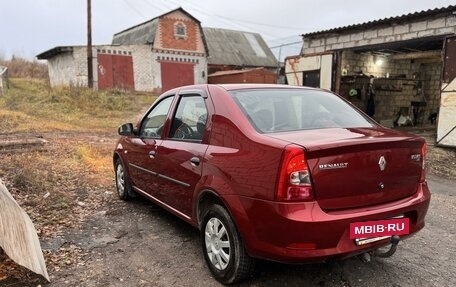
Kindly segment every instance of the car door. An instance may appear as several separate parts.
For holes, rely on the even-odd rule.
[[[190,91],[188,92],[180,93],[175,111],[173,115],[168,135],[157,148],[157,159],[160,163],[159,177],[165,180],[160,181],[159,192],[158,198],[162,201],[176,210],[183,216],[187,218],[191,218],[192,206],[192,199],[195,188],[201,177],[204,160],[204,156],[208,146],[207,141],[208,136],[206,130],[207,117],[208,113],[207,104],[207,99],[203,91],[199,92]]]
[[[149,111],[142,120],[138,130],[138,136],[130,138],[129,152],[127,156],[128,158],[128,167],[132,183],[135,190],[144,193],[154,196],[158,190],[159,184],[158,171],[158,164],[155,157],[158,148],[162,142],[162,133],[164,133],[166,120],[167,120],[169,111],[173,101],[174,96],[170,96],[164,98],[155,104]]]

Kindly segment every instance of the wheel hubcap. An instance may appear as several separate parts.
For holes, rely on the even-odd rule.
[[[230,258],[231,251],[229,239],[227,231],[224,225],[219,219],[215,218],[211,218],[206,224],[205,231],[205,239],[206,249],[207,255],[209,259],[213,266],[219,270],[224,270],[228,265]]]
[[[116,174],[117,191],[120,196],[123,196],[125,192],[125,188],[124,173],[122,165],[119,164],[117,167]]]

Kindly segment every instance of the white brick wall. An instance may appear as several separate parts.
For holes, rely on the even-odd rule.
[[[86,47],[73,47],[73,52],[67,52],[56,56],[48,60],[48,67],[49,71],[50,83],[52,87],[59,86],[87,86],[87,56]]]
[[[456,19],[455,15],[437,18],[423,19],[404,24],[385,26],[385,25],[375,28],[366,29],[363,32],[355,31],[351,33],[347,32],[334,36],[334,34],[324,35],[314,35],[309,39],[305,38],[302,53],[307,54],[318,52],[337,50],[347,48],[363,46],[377,44],[414,39],[424,37],[451,34],[456,32]]]

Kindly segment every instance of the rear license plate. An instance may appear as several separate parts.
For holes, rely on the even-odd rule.
[[[387,237],[395,235],[404,235],[409,234],[409,218],[393,218],[393,219],[373,221],[350,223],[350,239],[362,239],[379,238],[378,240],[384,239],[383,237]]]

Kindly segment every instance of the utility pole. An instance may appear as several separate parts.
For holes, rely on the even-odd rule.
[[[92,40],[91,9],[91,0],[87,0],[87,55],[88,75],[88,86],[89,88],[93,88],[93,65],[92,60],[93,56],[92,51]]]

